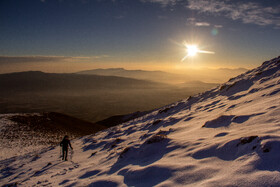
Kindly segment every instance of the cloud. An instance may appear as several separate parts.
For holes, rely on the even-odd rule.
[[[94,56],[88,57],[86,58],[95,59],[107,58],[111,57],[108,55],[97,55],[99,56]],[[79,58],[78,56],[77,58]]]
[[[241,3],[236,1],[230,0],[223,1],[213,0],[188,0],[187,8],[192,10],[196,10],[202,13],[206,13],[215,15],[220,16],[224,16],[233,20],[240,20],[244,23],[248,23],[253,24],[265,26],[266,25],[279,25],[279,21],[280,17],[279,15],[280,11],[280,7],[265,7],[258,3],[253,2],[249,2]]]
[[[207,26],[206,27],[210,26],[210,23],[204,22],[196,22],[195,25],[198,26],[205,26],[203,27]]]
[[[62,61],[68,59],[72,58],[71,57],[57,56],[0,56],[0,64],[5,63],[19,63],[36,62],[49,62]]]
[[[179,0],[140,0],[141,2],[145,2],[158,3],[162,5],[163,6],[172,5],[176,5]]]
[[[198,27],[207,27],[211,26],[211,24],[207,22],[196,21],[198,20],[195,18],[188,18],[187,20],[187,24],[190,25],[194,25]]]
[[[274,25],[276,29],[280,27],[280,6],[265,6],[252,0],[243,1],[231,0],[223,0],[225,1],[217,0],[185,0],[187,1],[179,0],[139,0],[142,2],[147,2],[158,3],[164,6],[168,5],[173,6],[179,4],[184,4],[187,9],[193,10],[210,15],[224,16],[233,20],[240,20],[246,24],[254,24],[263,26],[270,25]],[[202,24],[200,25],[207,26]]]
[[[0,56],[0,64],[4,64],[21,63],[35,63],[54,62],[64,62],[73,61],[71,62],[78,61],[76,62],[83,61],[87,61],[93,59],[97,59],[106,58],[110,57],[107,55],[98,55],[100,56],[82,57],[76,57],[58,56]]]

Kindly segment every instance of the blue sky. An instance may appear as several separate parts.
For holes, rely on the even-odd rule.
[[[229,0],[223,1],[211,0],[85,0],[0,0],[0,66],[12,68],[13,64],[30,67],[36,62],[37,68],[46,67],[48,62],[52,65],[62,63],[61,67],[75,63],[80,63],[81,67],[85,68],[84,64],[90,64],[90,67],[124,67],[148,69],[172,69],[180,67],[254,67],[266,60],[280,55],[280,2],[276,0],[263,1],[255,0]],[[184,41],[190,44],[196,44],[201,49],[215,52],[215,54],[199,54],[195,57],[181,61],[186,52],[183,45]],[[74,68],[80,66],[76,64]]]

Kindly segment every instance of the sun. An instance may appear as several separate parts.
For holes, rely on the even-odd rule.
[[[187,45],[189,46],[185,46],[187,47],[186,52],[187,50],[187,55],[191,57],[196,56],[196,55],[199,51],[199,50],[196,45]]]
[[[193,44],[188,44],[184,42],[183,45],[185,49],[187,54],[185,55],[181,61],[183,61],[187,58],[191,57],[195,57],[198,53],[215,54],[214,52],[210,51],[208,51],[200,50],[197,45]]]

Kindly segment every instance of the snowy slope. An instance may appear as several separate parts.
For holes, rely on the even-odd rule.
[[[0,160],[9,158],[14,156],[21,155],[31,152],[35,152],[39,151],[43,148],[51,146],[57,145],[66,134],[71,138],[75,138],[91,134],[107,128],[101,125],[92,123],[73,117],[61,113],[53,112],[45,112],[43,113],[22,113],[4,114],[0,114]]]
[[[214,89],[154,111],[144,116],[101,132],[71,141],[75,151],[72,161],[65,162],[59,161],[59,147],[45,149],[38,155],[29,154],[0,161],[0,184],[17,184],[21,186],[43,185],[50,186],[143,186],[252,186],[280,186],[280,100],[280,56],[270,61],[264,62],[262,66],[245,73]]]

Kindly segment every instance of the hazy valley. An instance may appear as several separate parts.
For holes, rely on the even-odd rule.
[[[4,74],[0,74],[0,113],[58,112],[73,116],[82,119],[93,122],[99,121],[112,116],[128,114],[138,111],[145,111],[154,109],[201,92],[218,85],[214,83],[193,82],[181,81],[188,83],[177,84],[177,85],[160,82],[162,77],[155,74],[152,79],[153,72],[141,71],[142,76],[149,74],[150,80],[145,80],[123,77],[112,76],[109,68],[107,76],[101,75],[93,75],[69,73],[62,74],[46,73],[35,71]],[[171,74],[161,72],[161,74],[175,76]]]

